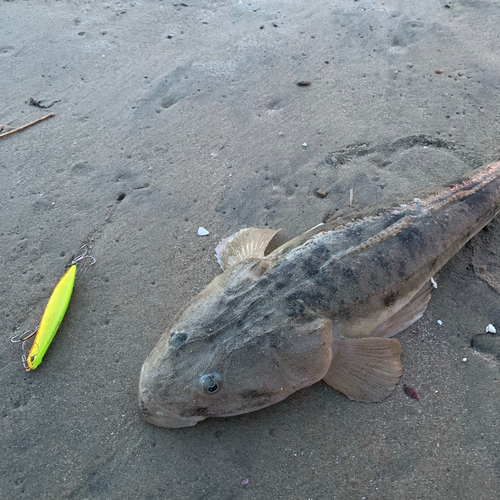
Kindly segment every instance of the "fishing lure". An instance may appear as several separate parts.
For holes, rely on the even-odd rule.
[[[36,334],[34,342],[28,354],[24,353],[22,359],[26,371],[34,370],[39,366],[59,327],[62,321],[70,301],[76,276],[77,264],[87,257],[93,259],[92,266],[95,262],[95,258],[87,254],[88,248],[82,254],[73,260],[70,267],[53,290],[46,307],[39,325],[35,331],[27,335],[28,331],[11,339],[12,342],[22,342],[23,351],[25,351],[25,343]]]

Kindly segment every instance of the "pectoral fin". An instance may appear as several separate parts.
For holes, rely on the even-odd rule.
[[[251,228],[245,228],[230,236],[222,240],[216,247],[216,257],[222,269],[224,270],[239,263],[251,258],[262,258],[267,247],[278,230]]]
[[[391,337],[403,331],[423,316],[431,297],[432,283],[428,280],[408,303],[398,310],[394,312],[391,316],[374,330],[370,334],[371,337]]]
[[[400,359],[401,351],[401,345],[396,339],[382,338],[364,338],[333,341],[332,346],[332,360],[329,370],[323,379],[330,385],[350,398],[358,401],[371,402],[380,402],[387,398],[393,391],[402,373],[402,367]]]

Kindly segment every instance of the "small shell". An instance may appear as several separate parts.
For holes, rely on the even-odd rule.
[[[437,289],[438,287],[436,282],[432,276],[430,280],[433,287],[433,288]]]
[[[419,396],[417,391],[412,387],[405,384],[403,385],[403,389],[406,395],[413,399],[414,399],[417,401],[419,401]]]
[[[486,333],[496,334],[496,328],[491,324],[489,324],[486,328]]]
[[[209,231],[202,227],[199,227],[198,231],[198,235],[200,236],[204,236],[209,235]]]
[[[441,326],[443,323],[441,320],[437,320],[437,323]]]

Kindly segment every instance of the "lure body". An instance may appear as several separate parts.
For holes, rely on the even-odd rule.
[[[76,273],[76,266],[74,263],[61,279],[52,293],[43,315],[33,344],[27,358],[27,371],[32,370],[38,367],[42,360],[44,355],[52,341],[61,323],[67,309],[72,293],[74,285]]]

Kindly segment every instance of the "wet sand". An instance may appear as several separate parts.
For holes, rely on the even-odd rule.
[[[283,402],[255,413],[224,419],[208,419],[189,429],[160,429],[140,421],[137,409],[137,386],[141,365],[177,310],[220,272],[213,252],[219,240],[246,226],[282,228],[283,239],[295,236],[319,223],[326,214],[343,218],[380,206],[392,206],[460,181],[466,174],[500,156],[500,6],[494,1],[325,1],[216,1],[66,2],[30,0],[0,3],[0,120],[5,132],[53,112],[57,116],[0,140],[0,311],[2,338],[0,353],[1,420],[0,495],[2,499],[267,499],[488,499],[500,496],[499,335],[476,337],[491,323],[500,329],[500,222],[498,218],[477,236],[441,271],[428,310],[420,321],[397,337],[402,342],[404,374],[394,394],[382,404],[355,403],[322,382],[296,393]],[[71,258],[87,240],[98,263],[85,269],[77,280],[67,315],[40,368],[27,374],[22,367],[19,347],[8,341],[13,335],[36,327],[52,290]],[[403,383],[418,389],[419,403],[404,394]],[[43,106],[57,101],[49,110],[28,105],[31,97]],[[197,236],[199,225],[209,230],[209,236]],[[354,189],[354,208],[349,207],[349,189]]]

